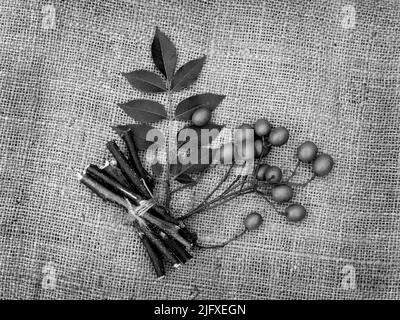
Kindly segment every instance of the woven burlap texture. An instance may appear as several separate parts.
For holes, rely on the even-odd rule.
[[[1,132],[0,173],[0,297],[25,299],[334,299],[400,298],[400,287],[399,113],[400,5],[398,1],[191,1],[43,1],[3,0],[0,4]],[[150,45],[157,25],[176,43],[179,65],[206,54],[207,60],[199,79],[191,88],[173,96],[174,105],[193,94],[211,92],[228,96],[213,114],[213,121],[231,128],[244,122],[250,123],[265,116],[274,124],[286,126],[292,134],[288,144],[271,152],[269,161],[288,170],[294,169],[296,148],[303,140],[311,140],[335,159],[336,166],[330,175],[296,191],[296,199],[308,209],[308,218],[298,226],[290,224],[271,210],[263,200],[254,196],[246,196],[218,209],[197,216],[188,221],[189,228],[197,231],[203,242],[222,242],[241,228],[243,219],[252,209],[261,212],[266,220],[260,230],[254,231],[223,249],[195,252],[195,260],[176,270],[169,269],[165,280],[156,280],[147,256],[132,228],[123,224],[122,209],[99,199],[77,181],[76,172],[90,163],[102,164],[109,156],[104,144],[111,139],[118,139],[109,126],[134,122],[115,104],[144,97],[166,102],[165,95],[144,95],[133,89],[120,73],[140,69],[155,71],[150,52]],[[217,168],[207,173],[196,188],[174,195],[173,208],[182,214],[210,191],[227,168]],[[170,125],[165,121],[156,126],[165,130]],[[301,180],[307,178],[307,170],[302,170]]]

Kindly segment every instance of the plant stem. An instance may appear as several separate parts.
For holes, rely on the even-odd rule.
[[[244,179],[243,181],[239,181],[243,176],[238,176],[238,177],[234,182],[221,196],[223,196],[227,194],[229,192],[231,192],[235,190],[239,187],[240,187],[240,190],[243,190],[244,185],[247,183],[247,177],[249,176],[244,176]]]
[[[260,191],[256,191],[260,196],[264,198],[272,208],[277,213],[281,215],[285,215],[285,212],[281,211],[278,210],[278,209],[273,202],[269,199],[268,200],[268,196]]]
[[[233,192],[224,196],[220,196],[212,200],[200,205],[194,209],[190,211],[185,215],[180,217],[180,221],[188,218],[193,215],[202,211],[207,210],[213,209],[222,205],[229,201],[234,199],[237,197],[253,192],[255,190],[252,188],[245,188],[245,189]],[[220,202],[213,206],[209,206],[212,204],[217,202]]]
[[[240,195],[240,193],[246,192],[250,189],[244,189],[246,190],[242,190],[233,192],[226,194],[223,196],[221,195],[214,199],[206,202],[203,204],[201,204],[195,209],[192,211],[197,210],[203,208],[210,207],[208,206],[219,201],[222,201],[229,198],[233,198],[236,196]]]
[[[229,192],[233,187],[241,178],[243,176],[238,175],[235,179],[236,180],[233,180],[226,190],[220,195],[223,196]]]
[[[231,238],[219,244],[211,245],[204,245],[198,244],[195,246],[201,249],[209,249],[220,248],[225,247],[225,246],[241,237],[248,231],[248,229],[244,229],[244,230],[237,234]]]
[[[85,173],[86,173],[93,178],[98,181],[100,181],[106,186],[111,187],[113,191],[114,190],[118,192],[131,200],[137,205],[142,198],[141,196],[135,193],[124,186],[116,180],[103,173],[96,165],[91,164],[86,168]]]
[[[306,186],[316,178],[316,176],[314,173],[308,180],[303,183],[288,183],[286,184],[290,186],[294,186],[305,187]]]
[[[145,235],[138,223],[136,219],[133,222],[133,226],[135,230],[142,242],[152,263],[155,272],[158,278],[160,279],[165,277],[165,271],[162,254],[157,249],[154,244],[152,244],[149,238]]]
[[[258,159],[258,161],[257,165],[254,170],[253,173],[253,174],[255,177],[261,164],[261,160],[263,157],[265,153],[266,149],[265,147],[264,149],[264,145],[265,139],[263,135],[262,140],[262,151]]]
[[[151,198],[152,196],[145,187],[137,174],[133,169],[130,164],[128,160],[125,156],[121,151],[118,145],[113,141],[109,141],[106,145],[108,149],[113,156],[117,162],[121,170],[125,177],[140,194],[146,198]]]
[[[295,175],[301,163],[300,161],[297,161],[296,165],[293,172],[291,174],[286,180],[286,182],[289,182]]]
[[[170,131],[171,123],[168,127],[167,131],[166,144],[166,209],[170,209],[171,196],[170,187],[170,156],[169,151],[170,153],[169,147],[170,149],[169,141],[170,135]],[[167,89],[168,87],[167,94],[167,106],[168,121],[171,122],[171,114],[170,116],[171,108],[171,91],[170,89],[171,85],[170,81],[167,81]]]
[[[217,185],[205,198],[202,203],[203,204],[214,194],[227,179],[234,165],[234,163],[232,163],[229,168],[228,170],[220,181]]]
[[[197,182],[193,182],[193,183],[186,184],[178,187],[175,189],[171,191],[171,195],[185,189],[193,186],[197,184]]]
[[[125,208],[126,208],[126,202],[124,198],[110,190],[94,179],[86,174],[80,175],[82,174],[78,173],[77,176],[80,182],[87,186],[90,189],[100,197],[104,200],[119,204]]]
[[[284,215],[285,213],[281,211],[279,211],[275,205],[267,196],[267,195],[260,191],[256,190],[256,193],[262,196],[267,202],[274,210],[276,212],[281,215]]]
[[[135,218],[144,234],[145,234],[154,245],[163,255],[167,259],[172,263],[175,268],[179,267],[180,266],[180,262],[169,250],[165,245],[150,229],[147,224],[142,218],[137,216]]]
[[[240,196],[253,192],[253,191],[248,190],[246,191],[242,191],[236,194],[223,199],[218,203],[213,206],[203,208],[209,210],[210,210],[218,207],[228,202],[229,201],[234,199]],[[201,209],[200,211],[202,211]]]

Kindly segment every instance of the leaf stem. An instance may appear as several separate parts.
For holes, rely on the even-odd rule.
[[[169,124],[168,127],[167,131],[166,144],[166,207],[169,211],[170,208],[171,196],[170,185],[171,187],[170,176],[170,145],[169,146],[170,130],[171,124]],[[168,120],[170,123],[172,119],[170,114],[171,112],[171,104],[172,100],[171,91],[171,83],[168,79],[167,84],[167,106]]]
[[[306,186],[313,181],[316,177],[316,176],[314,173],[309,179],[302,183],[287,183],[287,185],[292,186],[304,187]]]

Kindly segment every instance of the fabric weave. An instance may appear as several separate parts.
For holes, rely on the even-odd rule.
[[[400,57],[400,1],[155,1],[112,0],[100,1],[44,1],[3,0],[0,4],[0,82],[1,86],[0,123],[0,299],[270,299],[400,299],[400,155],[399,67]],[[254,209],[265,215],[265,224],[223,249],[195,252],[195,260],[176,270],[169,268],[166,279],[156,282],[148,257],[131,227],[123,224],[121,209],[99,199],[77,181],[75,173],[90,163],[101,164],[109,157],[104,143],[117,137],[109,126],[132,122],[116,104],[143,97],[166,103],[164,94],[145,95],[134,90],[120,73],[140,69],[155,71],[149,48],[157,25],[177,46],[179,66],[206,53],[207,59],[199,79],[192,87],[173,96],[173,105],[194,94],[210,92],[228,96],[213,113],[212,121],[232,128],[244,122],[250,123],[265,116],[274,124],[288,127],[291,136],[287,145],[273,150],[268,161],[289,170],[295,168],[295,148],[305,140],[313,140],[322,151],[331,154],[336,164],[331,174],[296,192],[295,200],[303,204],[310,214],[300,225],[292,225],[273,212],[263,200],[255,196],[246,196],[223,207],[190,219],[188,224],[204,243],[223,241],[241,229],[243,218]],[[193,190],[183,191],[173,197],[173,208],[184,214],[197,201],[201,200],[225,172],[224,168],[210,170]],[[167,131],[168,120],[156,126]],[[162,201],[162,186],[156,188]],[[304,169],[302,180],[308,176]]]

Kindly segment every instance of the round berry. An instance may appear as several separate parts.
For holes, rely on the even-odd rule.
[[[259,119],[255,122],[254,126],[255,134],[261,137],[261,136],[265,136],[269,134],[271,130],[271,124],[265,119]]]
[[[281,146],[285,144],[288,140],[289,138],[289,134],[288,130],[284,127],[279,127],[272,129],[268,139],[271,145],[276,146]]]
[[[308,163],[312,161],[316,157],[318,150],[317,146],[312,142],[310,141],[306,141],[299,146],[297,150],[297,154],[298,158],[301,162]]]
[[[202,107],[201,107],[194,112],[192,116],[192,121],[194,125],[199,126],[203,126],[207,124],[210,121],[211,117],[211,112],[209,109]]]
[[[262,153],[263,147],[263,145],[262,140],[258,139],[257,138],[254,142],[254,153],[255,157],[260,157]]]
[[[272,199],[278,203],[282,203],[287,202],[293,197],[293,190],[290,186],[286,185],[278,185],[280,186],[273,187],[271,191],[271,193]]]
[[[252,212],[245,218],[244,223],[246,229],[249,230],[254,230],[258,229],[261,224],[262,224],[263,220],[262,216],[258,213],[256,212]]]
[[[304,219],[306,215],[306,210],[302,205],[298,204],[292,204],[285,209],[285,213],[288,220],[294,222],[298,222]]]
[[[327,154],[320,154],[314,161],[312,165],[312,169],[315,174],[316,175],[322,177],[322,176],[326,176],[331,170],[334,164],[333,160],[331,156]]]
[[[268,171],[269,166],[266,164],[262,164],[258,169],[258,170],[256,174],[256,178],[261,181],[265,180],[265,176],[267,169]]]
[[[282,172],[280,168],[276,166],[271,166],[267,168],[265,174],[265,180],[270,183],[275,184],[273,183],[278,183],[281,181],[282,177]]]

